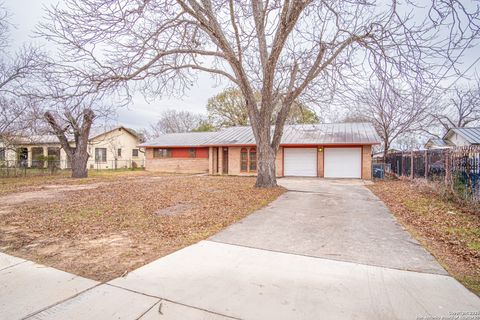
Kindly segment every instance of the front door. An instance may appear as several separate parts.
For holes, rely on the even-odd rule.
[[[222,173],[224,174],[228,174],[228,148],[223,148],[223,164]]]

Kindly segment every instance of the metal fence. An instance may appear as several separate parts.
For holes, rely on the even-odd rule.
[[[460,147],[448,149],[402,152],[392,153],[388,154],[384,162],[385,165],[384,172],[413,179],[420,178],[442,182],[450,189],[458,195],[466,199],[480,202],[480,146],[470,146],[468,147]],[[375,171],[373,173],[375,178]]]
[[[29,162],[23,158],[18,160],[0,160],[0,178],[15,177],[41,176],[44,175],[58,175],[62,174],[69,175],[71,170],[71,165],[69,161],[51,160],[33,160]],[[145,165],[143,158],[142,160],[114,160],[101,162],[97,162],[93,160],[89,160],[87,164],[87,169],[96,171],[105,170],[130,170],[143,169]]]

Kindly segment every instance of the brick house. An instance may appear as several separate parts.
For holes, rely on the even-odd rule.
[[[283,137],[276,158],[276,173],[278,177],[287,176],[310,176],[334,178],[354,178],[371,179],[371,159],[372,145],[380,144],[380,139],[372,125],[368,123],[335,123],[333,124],[296,125],[285,125]],[[152,171],[183,173],[201,173],[239,175],[256,175],[256,145],[251,126],[227,128],[216,132],[181,133],[163,135],[158,138],[140,145],[146,149],[146,169]]]

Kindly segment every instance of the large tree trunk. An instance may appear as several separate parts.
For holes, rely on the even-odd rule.
[[[88,159],[88,154],[74,154],[72,157],[71,161],[72,169],[72,178],[84,178],[88,177],[87,163]]]
[[[273,149],[269,143],[258,143],[257,146],[257,174],[256,187],[263,188],[269,188],[277,186],[276,177],[276,170],[275,166],[276,150]]]

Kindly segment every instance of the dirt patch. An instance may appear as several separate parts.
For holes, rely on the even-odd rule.
[[[60,198],[65,196],[65,192],[83,190],[89,190],[98,188],[103,183],[95,183],[97,184],[73,185],[48,185],[38,189],[39,190],[15,193],[7,195],[0,197],[0,203],[7,206],[11,206],[35,201],[36,202],[41,202],[51,200],[55,198]]]
[[[179,214],[186,213],[190,210],[192,210],[192,205],[184,203],[180,203],[169,207],[161,209],[155,212],[154,214],[158,216],[166,215],[167,216],[175,215]]]
[[[101,184],[85,184],[93,187],[79,188],[75,186],[43,201],[18,202],[2,215],[0,222],[0,250],[21,257],[89,278],[102,281],[109,280],[167,254],[208,237],[272,201],[285,191],[281,188],[267,189],[254,189],[255,178],[198,176],[166,176],[158,179],[142,176],[117,177]],[[37,192],[58,192],[58,186],[51,185]]]
[[[402,180],[398,181],[388,181],[375,183],[369,187],[388,207],[402,225],[430,251],[449,273],[475,293],[480,294],[480,212],[453,202],[440,196],[432,190],[421,185],[407,181]]]

